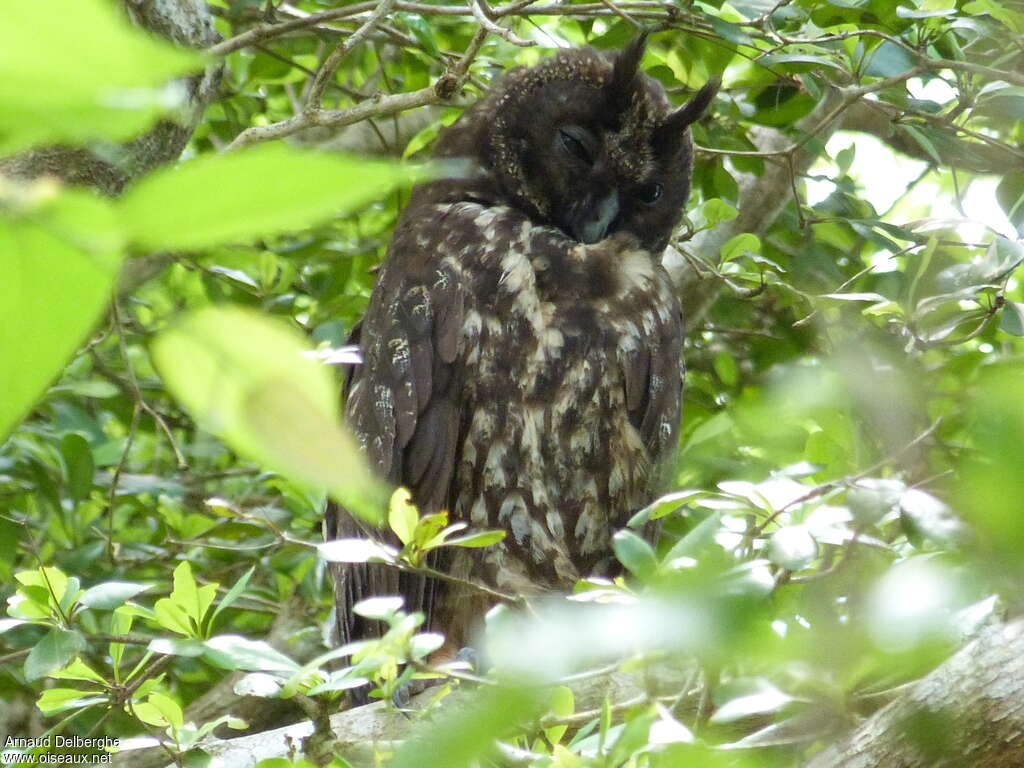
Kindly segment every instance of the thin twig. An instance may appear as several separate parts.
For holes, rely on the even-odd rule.
[[[228,146],[225,151],[232,151],[252,144],[283,138],[310,127],[340,127],[356,123],[370,118],[388,115],[418,107],[450,100],[466,77],[470,65],[482,46],[487,33],[483,30],[479,30],[459,60],[431,86],[414,91],[396,94],[382,95],[343,110],[308,109],[290,118],[265,126],[253,126],[240,133]]]
[[[942,422],[941,416],[933,422],[929,427],[909,442],[889,455],[857,473],[838,480],[830,481],[816,486],[803,495],[791,501],[772,513],[761,523],[752,530],[751,536],[755,538],[762,535],[767,526],[773,522],[780,515],[841,485],[848,485],[873,473],[880,468],[895,461],[901,456],[915,447],[935,433]]]
[[[116,300],[111,305],[111,315],[117,334],[119,350],[126,368],[129,383],[137,405],[152,417],[156,423],[164,433],[175,456],[179,469],[186,469],[188,465],[169,427],[161,415],[153,407],[148,404],[143,396],[129,356],[125,339],[125,333]]]
[[[373,31],[378,24],[393,10],[397,0],[380,0],[377,6],[364,23],[331,53],[319,69],[307,93],[306,102],[307,109],[319,109],[324,91],[342,60]]]
[[[523,47],[530,47],[536,44],[532,41],[524,40],[510,30],[496,24],[491,18],[493,12],[484,0],[471,0],[470,8],[474,17],[483,29],[502,38],[516,46]]]

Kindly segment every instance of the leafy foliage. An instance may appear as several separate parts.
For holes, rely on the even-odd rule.
[[[896,685],[920,677],[1020,592],[1024,303],[1018,269],[1024,258],[1024,11],[1017,2],[848,1],[699,2],[673,8],[637,3],[500,6],[475,16],[472,8],[399,3],[369,27],[366,6],[306,0],[278,7],[244,0],[210,2],[225,42],[199,54],[142,33],[101,0],[6,6],[0,39],[0,155],[62,143],[115,159],[127,141],[187,108],[190,80],[171,80],[225,63],[222,97],[206,111],[179,166],[149,172],[116,201],[44,177],[25,182],[0,168],[0,569],[8,611],[0,623],[0,700],[34,706],[48,733],[146,737],[191,760],[211,732],[247,726],[229,712],[195,724],[188,707],[232,671],[242,672],[236,696],[289,699],[320,723],[352,687],[367,686],[389,703],[413,676],[440,680],[436,700],[457,689],[467,699],[378,758],[396,765],[468,765],[475,761],[553,766],[791,766],[857,716],[874,711]],[[507,67],[532,64],[554,45],[622,46],[641,24],[660,25],[643,65],[679,101],[713,75],[724,77],[713,119],[694,128],[699,155],[690,214],[677,239],[689,324],[687,401],[674,491],[646,508],[613,540],[623,577],[581,582],[572,598],[529,617],[501,608],[488,617],[489,666],[432,658],[443,641],[393,599],[365,601],[358,610],[385,625],[383,637],[338,649],[323,644],[308,618],[303,649],[267,640],[295,597],[326,621],[325,560],[375,561],[416,572],[437,547],[492,545],[502,536],[417,512],[400,489],[391,498],[370,478],[338,418],[335,369],[354,360],[342,344],[362,312],[399,210],[439,130]],[[317,544],[325,494],[398,535],[401,550],[354,539]],[[649,682],[634,698],[583,708],[568,686],[593,667],[631,671]],[[29,736],[32,718],[0,709],[6,732]],[[357,36],[360,42],[324,69],[332,50]],[[151,261],[161,268],[141,283],[131,273]],[[330,747],[308,759],[334,760]],[[280,757],[264,765],[304,764]]]

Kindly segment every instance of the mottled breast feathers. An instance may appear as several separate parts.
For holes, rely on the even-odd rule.
[[[692,151],[687,126],[702,115],[714,91],[711,87],[674,112],[659,85],[637,71],[643,40],[611,59],[591,51],[568,51],[532,69],[514,71],[440,139],[438,155],[469,160],[469,172],[419,186],[401,218],[356,339],[365,359],[348,378],[346,410],[350,424],[377,471],[393,484],[407,486],[423,514],[445,510],[474,529],[501,528],[508,534],[502,543],[488,549],[458,549],[431,563],[435,567],[507,592],[528,595],[569,588],[580,577],[614,571],[610,536],[657,493],[660,470],[670,463],[678,435],[682,381],[680,308],[660,258],[688,194]],[[381,566],[337,565],[335,571],[342,638],[351,640],[367,630],[349,609],[354,601],[376,594],[402,594],[409,609],[426,611],[429,623],[458,643],[486,605],[467,592]],[[342,512],[328,516],[327,536],[388,535],[366,530]]]

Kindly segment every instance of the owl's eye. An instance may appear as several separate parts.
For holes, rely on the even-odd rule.
[[[661,184],[657,183],[651,183],[639,188],[637,192],[637,198],[643,203],[647,205],[652,205],[660,199],[663,189]]]
[[[577,158],[584,162],[591,162],[590,154],[582,140],[565,129],[559,129],[559,136],[562,146],[569,152]]]

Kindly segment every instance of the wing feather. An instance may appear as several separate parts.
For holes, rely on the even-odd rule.
[[[409,208],[395,234],[364,319],[349,339],[360,346],[364,363],[350,370],[345,385],[347,421],[366,450],[371,464],[388,482],[408,487],[422,514],[434,513],[449,507],[460,420],[459,346],[465,300],[458,274],[443,258],[445,229],[437,226],[438,218]],[[384,628],[353,613],[353,604],[372,596],[399,595],[405,599],[405,610],[425,612],[430,627],[434,605],[444,584],[378,564],[332,564],[337,604],[337,622],[341,643],[376,635]],[[332,504],[325,519],[325,536],[374,538],[396,546],[400,544],[390,531],[371,530]],[[446,227],[458,224],[448,219]]]

